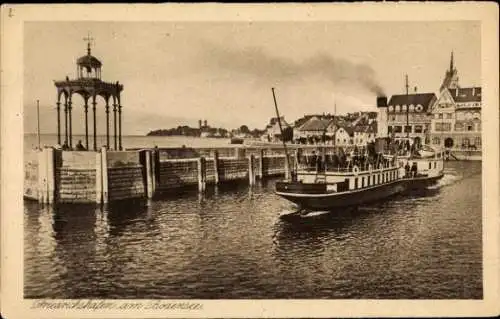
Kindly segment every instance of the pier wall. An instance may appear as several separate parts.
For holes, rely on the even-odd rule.
[[[64,151],[47,148],[37,151],[36,158],[25,165],[25,181],[24,194],[26,198],[37,199],[41,202],[84,203],[106,203],[112,201],[137,198],[152,198],[156,193],[164,191],[173,191],[186,187],[198,187],[198,191],[204,191],[207,186],[237,181],[253,185],[257,179],[262,179],[267,177],[284,175],[289,171],[287,165],[296,166],[298,147],[289,147],[290,158],[288,163],[283,148],[235,146],[237,147],[204,148],[196,149],[189,148],[147,149],[138,149],[122,151],[110,151],[103,148],[98,151]],[[307,161],[314,150],[319,151],[314,147],[301,147],[299,151],[301,160]],[[335,151],[334,147],[324,148],[324,153],[332,155]]]
[[[38,161],[34,160],[28,162],[25,164],[24,181],[24,196],[29,199],[37,200],[39,191],[38,186]]]
[[[141,198],[145,196],[145,185],[143,175],[143,165],[127,165],[129,166],[115,167],[108,167],[108,194],[110,201],[134,198]]]

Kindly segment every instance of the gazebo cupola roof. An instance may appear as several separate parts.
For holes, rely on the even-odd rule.
[[[101,74],[101,70],[102,64],[98,59],[91,54],[91,42],[92,38],[89,37],[84,40],[88,40],[87,51],[87,55],[81,57],[77,59],[78,78],[100,78]],[[84,69],[87,73],[85,75]]]
[[[89,69],[101,68],[102,64],[98,59],[90,54],[90,51],[89,54],[88,54],[77,59],[77,65],[84,67],[88,69],[91,68]]]

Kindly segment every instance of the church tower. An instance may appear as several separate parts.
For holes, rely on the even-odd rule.
[[[439,91],[443,91],[445,89],[454,89],[459,88],[459,79],[457,70],[454,65],[454,59],[453,50],[451,53],[450,64],[450,68],[446,71],[444,79]]]

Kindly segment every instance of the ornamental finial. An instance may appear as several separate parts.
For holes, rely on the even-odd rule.
[[[87,49],[88,55],[91,55],[91,42],[95,39],[91,37],[90,32],[89,32],[87,37],[83,38],[84,41],[87,41]]]

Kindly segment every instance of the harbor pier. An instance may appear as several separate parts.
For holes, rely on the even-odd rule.
[[[25,165],[24,197],[44,203],[106,203],[128,199],[145,198],[152,198],[159,193],[181,191],[186,188],[197,188],[201,193],[211,186],[231,182],[247,183],[251,186],[259,180],[275,176],[285,176],[288,170],[286,156],[283,148],[238,146],[240,147],[199,148],[163,148],[129,149],[124,151],[108,150],[105,146],[97,151],[66,151],[47,147],[36,151],[36,156]],[[289,147],[290,166],[294,167],[298,160],[307,162],[314,152],[318,157],[336,153],[340,149],[333,146],[309,146],[297,145]],[[343,152],[351,152],[349,148]]]

